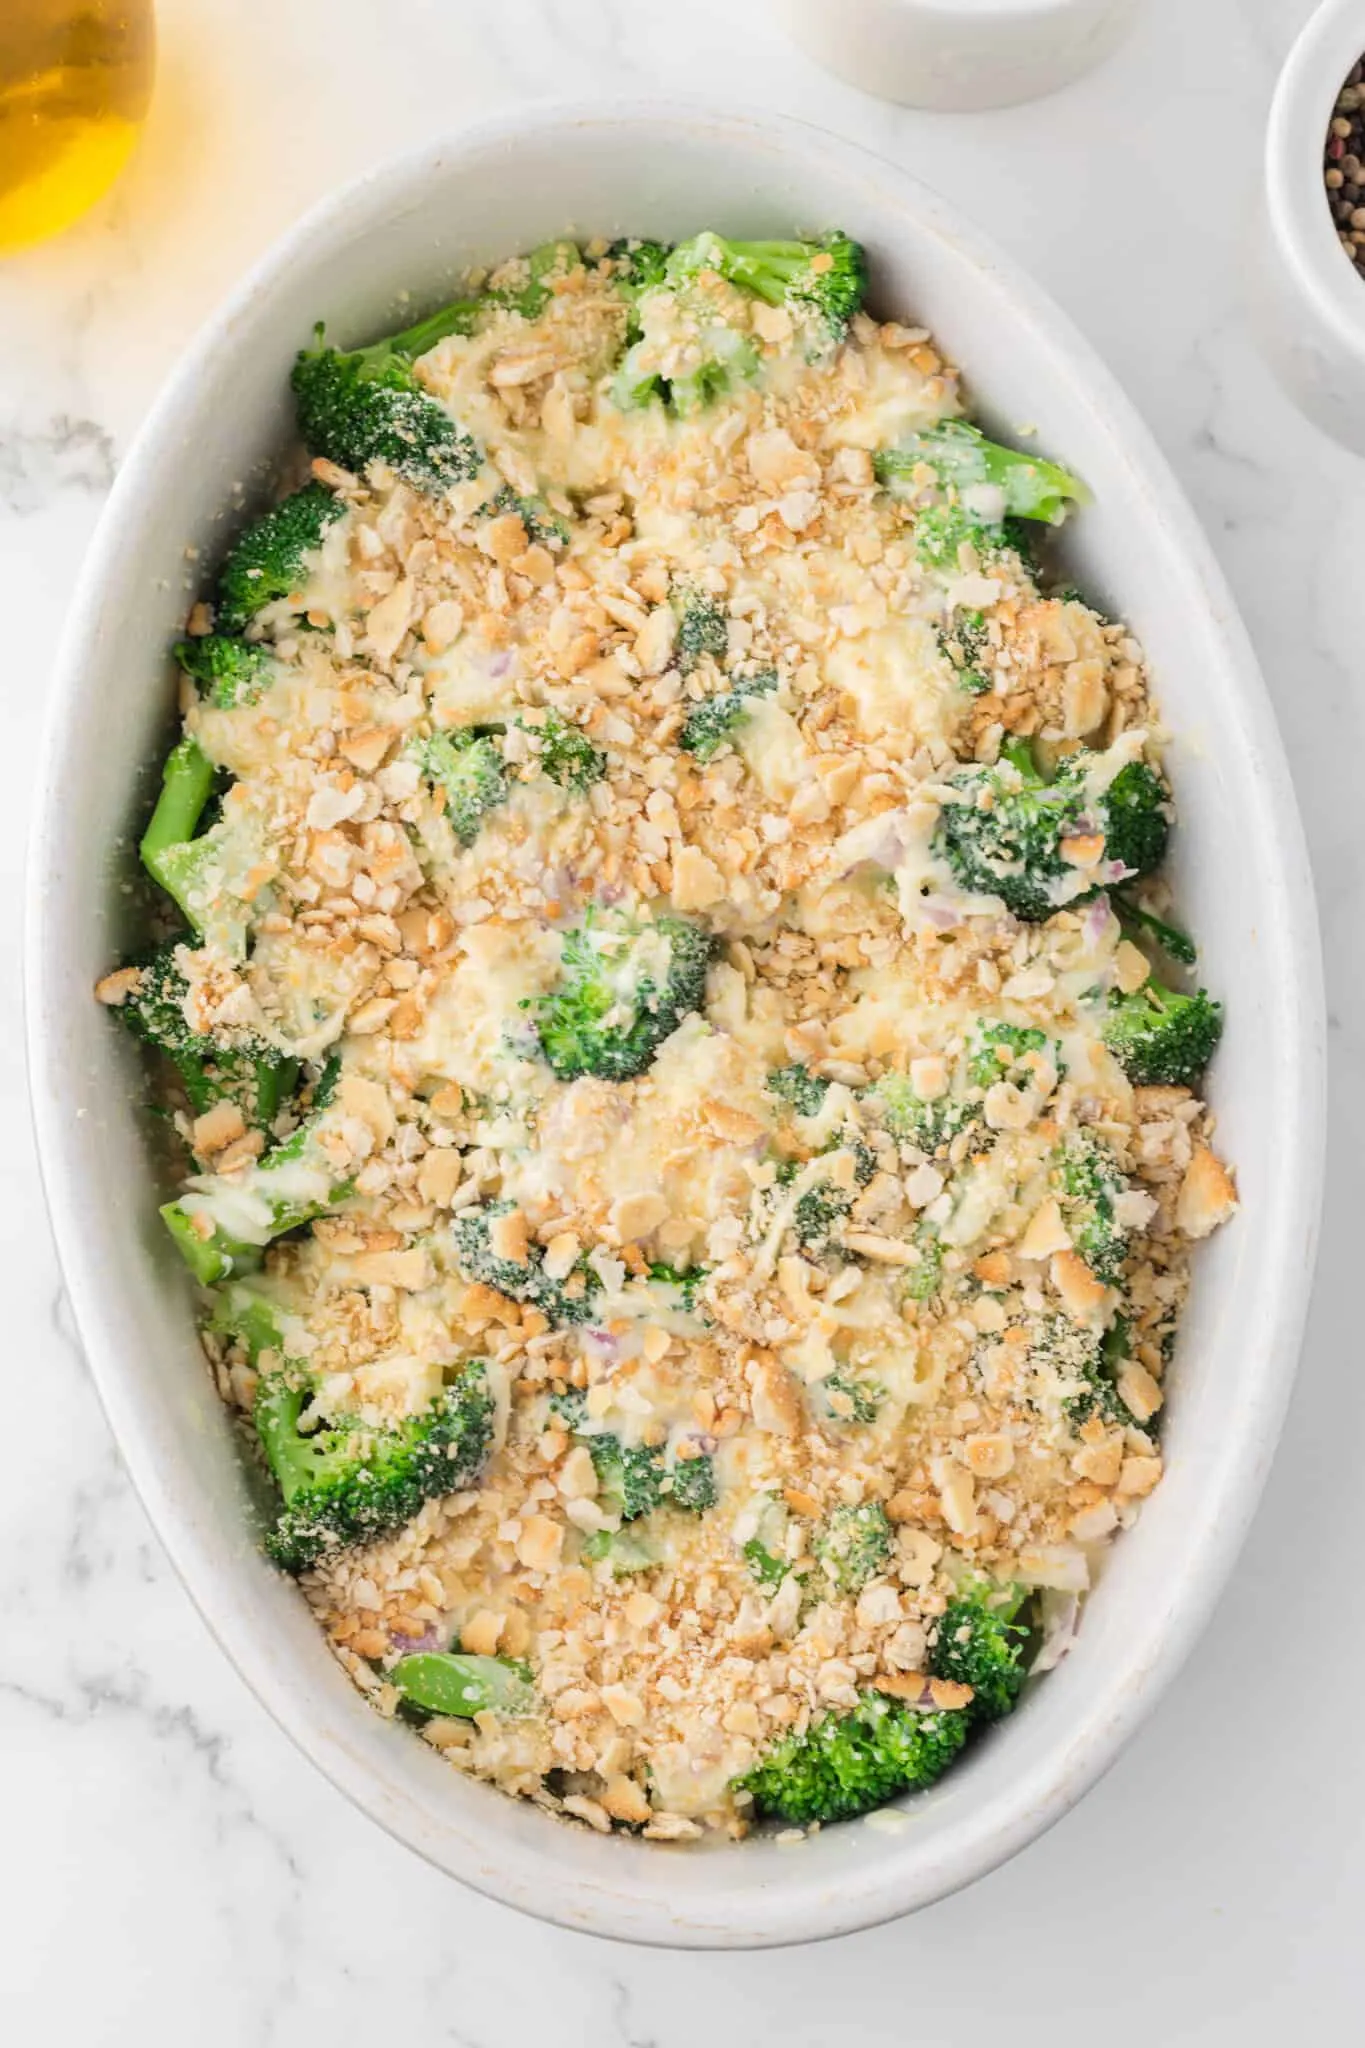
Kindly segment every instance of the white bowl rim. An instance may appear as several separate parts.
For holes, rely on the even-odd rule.
[[[1365,53],[1365,20],[1358,0],[1324,0],[1296,38],[1277,81],[1269,114],[1265,151],[1265,194],[1271,230],[1293,279],[1342,346],[1365,362],[1365,281],[1342,248],[1323,185],[1322,153],[1338,94],[1352,67]]]
[[[56,662],[30,845],[24,977],[30,1084],[39,1163],[64,1276],[91,1371],[117,1443],[150,1520],[201,1617],[248,1687],[308,1760],[391,1834],[476,1890],[566,1928],[665,1947],[763,1947],[828,1938],[880,1924],[942,1898],[997,1866],[1056,1822],[1107,1769],[1174,1677],[1208,1620],[1244,1540],[1284,1418],[1306,1312],[1321,1191],[1325,1127],[1325,1011],[1315,903],[1302,826],[1273,710],[1248,639],[1209,545],[1147,428],[1088,342],[1029,277],[918,179],[872,152],[794,117],[732,110],[703,99],[606,99],[527,106],[433,139],[387,161],[325,198],[277,240],[199,331],[153,405],[123,463],[83,566]],[[875,178],[1008,293],[1018,314],[1067,355],[1129,457],[1203,601],[1218,617],[1246,745],[1257,765],[1246,828],[1264,832],[1283,854],[1282,893],[1266,905],[1261,934],[1293,974],[1282,1003],[1288,1040],[1297,1050],[1287,1149],[1271,1198],[1281,1241],[1308,1245],[1300,1270],[1265,1276],[1264,1345],[1247,1367],[1237,1425],[1208,1467],[1190,1553],[1200,1560],[1194,1589],[1178,1588],[1102,1687],[1071,1740],[1013,1779],[1008,1792],[964,1817],[931,1858],[916,1855],[913,1837],[835,1893],[790,1862],[790,1881],[744,1892],[717,1884],[725,1908],[700,1927],[657,1903],[597,1892],[573,1913],[544,1885],[530,1897],[494,1843],[479,1858],[441,1855],[387,1813],[364,1762],[333,1741],[324,1760],[292,1686],[277,1676],[261,1636],[225,1627],[215,1609],[216,1565],[201,1535],[179,1515],[143,1435],[135,1398],[101,1314],[99,1276],[85,1254],[77,1219],[87,1194],[79,1138],[57,1112],[63,1073],[44,1020],[56,1013],[55,954],[48,940],[65,833],[58,772],[67,735],[81,709],[82,649],[96,631],[124,520],[137,519],[139,500],[178,451],[202,369],[230,340],[234,326],[316,236],[422,186],[451,154],[589,125],[647,126],[654,141],[669,122],[808,154]]]

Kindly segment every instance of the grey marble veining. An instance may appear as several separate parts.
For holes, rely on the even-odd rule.
[[[339,2048],[380,2038],[461,2048],[674,2048],[916,2043],[918,2048],[1065,2048],[1072,2042],[1260,2048],[1304,2025],[1361,2037],[1365,1766],[1345,1713],[1365,1677],[1355,1556],[1365,1398],[1350,1272],[1361,1203],[1352,1170],[1364,1144],[1361,915],[1365,884],[1358,779],[1365,739],[1364,468],[1301,421],[1262,365],[1243,307],[1264,117],[1276,68],[1308,0],[1152,0],[1132,43],[1100,73],[1052,101],[983,117],[914,116],[827,80],[777,34],[760,0],[464,0],[161,0],[161,89],[141,155],[108,203],[63,241],[0,264],[0,604],[12,829],[0,837],[0,1113],[15,1138],[0,1189],[9,1387],[0,1523],[0,2037],[68,2047]],[[711,1958],[625,1951],[537,1926],[456,1888],[362,1820],[297,1757],[228,1667],[173,1577],[123,1473],[73,1336],[43,1218],[20,1073],[18,958],[25,811],[53,635],[98,509],[145,407],[196,324],[270,238],[331,185],[412,139],[529,98],[593,93],[715,92],[839,128],[904,163],[992,228],[1093,338],[1150,422],[1209,530],[1264,661],[1307,816],[1328,950],[1335,1102],[1323,1264],[1298,1394],[1261,1514],[1228,1595],[1183,1678],[1119,1765],[1070,1818],[1008,1868],[917,1919],[818,1950]]]

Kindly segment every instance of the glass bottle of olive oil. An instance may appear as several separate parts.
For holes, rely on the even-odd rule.
[[[107,190],[123,168],[137,138],[150,98],[154,66],[153,0],[0,0],[0,253],[45,238],[73,222]]]

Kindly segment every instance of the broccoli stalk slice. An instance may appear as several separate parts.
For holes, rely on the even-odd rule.
[[[1125,996],[1114,992],[1101,1030],[1104,1039],[1134,1086],[1177,1085],[1195,1088],[1216,1049],[1223,1029],[1223,1007],[1200,988],[1189,994],[1174,992],[1151,977],[1135,992]]]
[[[302,437],[311,452],[358,474],[378,460],[421,490],[440,490],[474,478],[481,467],[481,451],[442,404],[417,381],[412,364],[449,334],[471,331],[485,300],[457,300],[412,326],[361,349],[343,352],[325,345],[321,323],[315,331],[314,346],[299,353],[291,376]]]
[[[181,895],[186,850],[193,838],[212,793],[216,774],[214,766],[193,738],[186,736],[172,750],[163,767],[162,786],[155,809],[140,841],[140,856],[145,868],[190,916]]]
[[[564,934],[559,985],[552,993],[525,1001],[533,1015],[543,1055],[558,1079],[567,1081],[588,1074],[619,1082],[635,1078],[649,1067],[662,1043],[703,1000],[713,940],[701,927],[673,915],[642,922],[617,915],[595,919],[590,915],[583,925]]]
[[[198,935],[204,936],[202,892],[206,864],[212,853],[212,834],[195,837],[214,788],[217,770],[194,738],[189,735],[176,744],[164,764],[160,796],[140,842],[140,856],[145,869],[174,900]]]
[[[219,571],[215,622],[221,634],[238,635],[263,606],[298,594],[307,580],[311,557],[318,551],[329,527],[346,513],[346,504],[320,483],[312,482],[283,500],[241,534],[228,553]]]
[[[425,1652],[404,1656],[384,1676],[402,1695],[405,1703],[425,1715],[471,1719],[486,1712],[503,1719],[524,1717],[535,1711],[536,1703],[529,1666],[517,1661],[492,1656],[444,1652]]]
[[[309,1432],[303,1425],[312,1384],[291,1364],[262,1377],[252,1410],[257,1432],[283,1498],[283,1507],[266,1538],[267,1553],[284,1569],[296,1575],[339,1551],[376,1541],[412,1520],[426,1500],[464,1489],[477,1478],[487,1459],[493,1436],[494,1403],[482,1361],[474,1361],[420,1414],[395,1425],[373,1428],[350,1416],[323,1423]]]
[[[915,491],[925,468],[932,472],[939,485],[961,501],[966,493],[986,488],[999,494],[999,515],[1030,519],[1056,526],[1064,520],[1070,504],[1086,502],[1089,494],[1081,481],[1057,464],[992,442],[976,427],[961,419],[945,419],[876,455],[876,472],[880,481],[895,492]]]

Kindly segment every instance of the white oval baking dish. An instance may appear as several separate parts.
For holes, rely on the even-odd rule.
[[[450,1874],[569,1928],[675,1946],[757,1946],[834,1936],[936,1900],[1006,1858],[1059,1817],[1111,1762],[1180,1665],[1228,1575],[1264,1478],[1292,1378],[1312,1266],[1322,1144],[1323,1010],[1313,897],[1299,821],[1273,717],[1248,644],[1203,538],[1147,432],[1089,349],[1038,291],[929,192],[888,164],[806,126],[677,105],[514,114],[403,158],[332,198],[278,244],[202,334],[176,372],[123,466],[72,607],[58,668],[32,850],[27,1002],[37,1134],[59,1248],[83,1339],[117,1439],[154,1523],[208,1624],[251,1687],[306,1754],[371,1816]],[[837,224],[868,243],[881,307],[926,322],[961,363],[998,431],[1036,424],[1042,447],[1078,469],[1095,492],[1073,538],[1076,578],[1131,620],[1145,641],[1174,737],[1180,899],[1231,1021],[1212,1081],[1222,1145],[1238,1169],[1244,1211],[1201,1256],[1169,1412],[1168,1475],[1092,1601],[1076,1651],[940,1786],[889,1820],[833,1828],[795,1849],[765,1840],[681,1850],[592,1835],[460,1778],[425,1744],[373,1714],[333,1661],[297,1593],[255,1550],[249,1485],[194,1339],[191,1293],[157,1221],[134,1049],[90,997],[91,985],[128,939],[125,883],[172,709],[167,647],[188,601],[187,543],[215,555],[235,484],[267,469],[288,436],[287,368],[319,315],[342,340],[384,330],[400,292],[435,302],[452,271],[570,230],[680,236],[703,225],[759,236]]]

